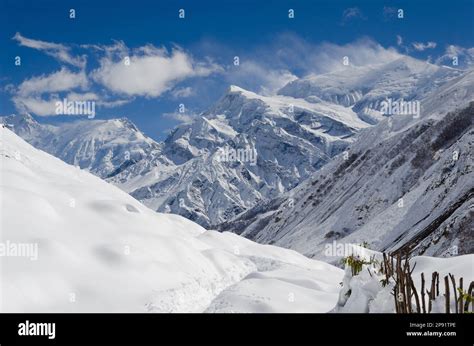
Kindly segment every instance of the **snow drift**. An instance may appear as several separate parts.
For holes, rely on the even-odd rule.
[[[0,256],[0,312],[7,312],[221,312],[328,312],[337,302],[343,271],[326,263],[311,260],[293,251],[254,243],[235,234],[206,231],[198,225],[180,216],[155,213],[121,190],[88,173],[34,148],[9,130],[2,127],[0,131],[0,197],[1,225],[0,240],[2,244],[35,244],[39,247],[37,261],[27,257]]]

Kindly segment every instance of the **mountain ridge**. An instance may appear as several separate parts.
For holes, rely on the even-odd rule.
[[[454,252],[461,254],[474,252],[474,244],[468,239],[473,226],[472,193],[473,184],[474,106],[474,75],[471,71],[453,80],[422,100],[422,116],[417,119],[404,115],[395,115],[360,133],[357,140],[347,150],[347,156],[339,155],[328,164],[294,189],[254,211],[250,209],[231,221],[217,226],[220,230],[233,229],[242,235],[259,242],[274,244],[294,249],[307,255],[330,261],[335,261],[323,255],[325,246],[335,240],[339,242],[366,242],[376,250],[394,252],[408,249],[414,253],[449,257]]]

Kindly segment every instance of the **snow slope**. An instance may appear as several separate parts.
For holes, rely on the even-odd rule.
[[[38,244],[38,258],[0,256],[0,312],[158,312],[247,311],[298,312],[302,311],[325,312],[333,308],[336,303],[343,271],[326,263],[311,260],[293,251],[266,245],[260,245],[231,233],[208,231],[181,216],[155,213],[121,190],[88,173],[34,148],[9,130],[0,127],[0,235],[2,244]]]

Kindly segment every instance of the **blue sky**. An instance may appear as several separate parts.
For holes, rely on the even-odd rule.
[[[68,121],[72,116],[51,116],[47,104],[64,97],[96,100],[96,118],[128,117],[153,138],[162,139],[170,129],[181,121],[186,121],[205,109],[222,96],[230,83],[258,92],[270,94],[293,78],[330,71],[337,67],[343,55],[351,57],[351,64],[358,65],[381,62],[405,54],[435,63],[446,63],[453,54],[459,55],[461,65],[472,61],[473,29],[474,2],[470,0],[444,1],[324,1],[311,0],[275,1],[132,0],[100,1],[82,0],[34,1],[2,0],[0,6],[1,51],[0,62],[0,115],[27,111],[44,121]],[[186,115],[175,115],[180,103],[186,106]],[[295,9],[295,19],[288,19],[288,9]],[[178,10],[185,9],[185,19],[178,19]],[[404,19],[397,18],[397,9],[404,9]],[[21,56],[21,66],[14,65],[16,56]],[[240,58],[240,66],[233,65],[235,55]],[[124,66],[124,57],[129,57],[132,65]],[[70,9],[74,9],[76,18],[70,19]]]

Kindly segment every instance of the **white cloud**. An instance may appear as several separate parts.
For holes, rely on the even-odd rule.
[[[87,77],[84,71],[76,73],[70,71],[66,68],[63,67],[58,71],[48,75],[44,75],[33,77],[22,82],[17,89],[17,94],[21,96],[28,96],[34,94],[52,93],[57,92],[66,91],[77,88],[86,88],[88,85]]]
[[[240,66],[231,66],[227,68],[224,77],[228,84],[234,84],[255,92],[265,94],[273,94],[286,84],[298,77],[303,77],[314,74],[321,74],[344,69],[343,58],[347,55],[351,66],[361,66],[384,63],[401,58],[403,55],[394,48],[385,48],[368,38],[363,38],[348,44],[340,45],[329,43],[314,44],[306,41],[295,35],[287,33],[279,36],[275,41],[270,44],[259,47],[255,52],[250,52],[248,56],[240,56]],[[217,46],[219,51],[225,51],[226,47]]]
[[[192,90],[194,89],[190,87],[187,87],[183,88],[176,88],[173,90],[171,92],[172,97],[176,99],[181,98],[185,98],[196,95],[195,94],[195,90]]]
[[[432,49],[436,47],[437,46],[436,42],[435,42],[430,41],[426,43],[418,42],[413,42],[412,45],[415,50],[419,51],[423,51],[427,49]]]
[[[156,97],[167,91],[171,90],[174,97],[189,97],[195,94],[195,90],[190,87],[173,90],[177,83],[188,78],[208,76],[213,73],[223,71],[222,68],[208,59],[198,61],[178,47],[169,51],[165,48],[160,48],[149,44],[132,50],[127,47],[123,41],[114,41],[112,45],[80,45],[80,49],[100,54],[99,67],[94,71],[87,73],[85,69],[86,63],[85,56],[77,57],[70,54],[70,48],[62,44],[30,39],[18,33],[12,38],[21,45],[35,49],[54,57],[58,60],[81,68],[80,72],[72,72],[64,66],[59,70],[48,75],[43,74],[25,80],[17,87],[12,87],[8,89],[13,96],[12,100],[19,111],[31,112],[40,115],[55,115],[53,104],[63,97],[85,101],[95,101],[97,105],[105,107],[117,107],[132,101],[134,96]],[[97,84],[101,84],[107,88],[97,92]],[[124,57],[129,57],[131,63],[127,66],[124,62]],[[121,97],[116,94],[126,95],[128,97]]]
[[[397,45],[400,46],[403,44],[403,40],[402,36],[398,35],[396,36],[397,40]]]
[[[400,35],[396,36],[396,48],[386,48],[366,37],[344,45],[328,43],[315,44],[308,42],[293,34],[282,34],[274,42],[241,53],[239,66],[235,66],[228,60],[229,64],[225,69],[209,60],[198,60],[179,47],[169,50],[151,45],[146,45],[132,50],[121,41],[115,41],[110,45],[84,45],[79,47],[90,52],[94,51],[99,59],[99,67],[88,74],[83,67],[80,72],[73,72],[65,67],[48,75],[35,76],[24,81],[17,88],[7,87],[13,95],[13,101],[18,109],[41,115],[55,115],[54,102],[65,97],[71,100],[95,101],[98,106],[109,107],[116,107],[133,101],[135,96],[158,97],[167,92],[166,96],[173,98],[195,97],[205,89],[198,86],[209,80],[194,79],[181,86],[179,82],[197,77],[205,77],[219,72],[219,84],[223,80],[228,84],[235,84],[247,89],[266,95],[274,94],[282,87],[298,77],[304,77],[311,74],[321,74],[346,68],[342,63],[343,57],[347,56],[351,66],[361,66],[389,62],[404,56],[400,51],[407,53],[414,50],[423,50],[437,47],[435,42],[404,44],[403,39]],[[79,67],[81,59],[71,56],[69,48],[60,44],[28,39],[18,33],[15,37],[22,45],[37,49],[54,56],[59,60]],[[447,47],[445,54],[436,61],[439,64],[451,65],[452,57],[457,56],[461,64],[472,66],[474,59],[474,48],[464,48],[452,45]],[[212,51],[198,56],[233,57],[235,53],[233,48],[215,45],[211,47]],[[169,113],[167,117],[182,122],[188,122],[195,118],[195,114]],[[347,18],[353,18],[362,14],[355,10],[346,12]],[[128,67],[124,62],[125,56],[131,59]]]
[[[21,97],[15,96],[13,99],[16,108],[21,112],[26,113],[30,112],[40,116],[47,116],[56,114],[56,102],[59,101],[59,97],[56,95],[50,97],[47,99],[43,99],[42,97],[38,96]]]
[[[366,18],[362,12],[358,7],[351,7],[353,8],[348,8],[343,11],[343,16],[342,14],[343,22],[345,22],[352,19],[358,18],[363,19],[365,20]]]
[[[371,40],[363,39],[355,42],[344,45],[325,44],[321,47],[320,52],[315,55],[313,59],[318,60],[318,66],[320,70],[333,71],[343,69],[344,66],[341,62],[344,56],[348,56],[350,65],[358,66],[362,66],[374,64],[378,64],[398,59],[403,56],[395,48],[384,48],[379,44]]]
[[[67,101],[94,101],[98,107],[99,106],[107,108],[111,108],[121,106],[130,102],[133,101],[133,98],[129,99],[117,99],[109,100],[111,99],[102,95],[99,95],[93,92],[78,93],[74,92],[71,92],[66,95]]]
[[[276,50],[276,54],[271,55],[273,60],[278,59],[280,63],[289,68],[300,71],[299,75],[303,77],[310,74],[320,74],[344,69],[343,59],[346,55],[349,59],[349,64],[353,66],[362,66],[387,62],[398,59],[403,56],[393,47],[385,48],[376,42],[368,38],[363,38],[344,45],[339,45],[331,43],[323,43],[315,45],[309,43],[294,35],[285,35],[281,40],[277,42],[278,47],[285,47]],[[269,62],[270,67],[272,62]]]
[[[298,78],[289,71],[285,69],[276,69],[257,62],[252,60],[242,61],[241,66],[233,66],[227,71],[226,78],[229,84],[233,84],[238,85],[247,89],[254,90],[259,93],[265,95],[271,95],[288,83]]]
[[[118,107],[124,105],[133,101],[133,99],[118,99],[114,100],[109,100],[111,101],[104,100],[100,100],[96,102],[98,106],[99,106],[107,108],[113,108]]]
[[[51,94],[47,96],[35,95],[21,96],[17,95],[13,97],[13,101],[17,110],[23,113],[32,113],[39,116],[57,116],[56,107],[56,102],[61,101],[65,98],[68,102],[81,101],[91,101],[95,102],[96,106],[110,108],[121,106],[132,101],[132,99],[128,99],[108,100],[97,94],[92,92],[80,93],[70,92],[61,97],[57,94]]]
[[[69,92],[66,97],[68,100],[69,101],[95,101],[100,100],[100,97],[96,93],[90,92],[83,93]]]
[[[466,48],[454,45],[448,45],[445,50],[444,54],[437,59],[436,63],[440,65],[444,65],[452,67],[463,68],[470,68],[474,66],[474,47]],[[453,62],[457,60],[458,65],[453,65]]]
[[[115,46],[113,52],[109,49],[106,56],[101,59],[99,68],[93,71],[92,75],[94,80],[114,92],[129,95],[134,95],[150,97],[157,97],[166,91],[171,90],[176,84],[184,79],[201,76],[207,76],[215,72],[222,71],[219,66],[210,62],[197,62],[189,55],[180,49],[176,48],[169,52],[164,48],[159,48],[149,45],[136,49],[129,57],[129,65],[126,64],[127,50],[124,46],[119,43]]]
[[[64,45],[60,44],[26,38],[18,32],[12,37],[22,46],[28,47],[42,51],[58,60],[63,62],[80,68],[84,68],[86,64],[86,57],[84,56],[77,57],[70,54],[70,48]]]
[[[88,87],[88,82],[87,77],[84,71],[74,73],[63,67],[58,71],[50,74],[33,77],[22,82],[14,91],[13,101],[18,111],[25,112],[30,112],[41,116],[56,115],[55,108],[55,102],[59,100],[58,93],[65,92],[75,89],[84,89]],[[89,98],[93,93],[88,93]],[[45,98],[44,94],[48,94]],[[78,95],[74,93],[73,95]]]
[[[389,19],[393,18],[397,16],[398,9],[396,7],[384,6],[383,11],[383,15],[385,19]]]
[[[171,113],[164,113],[163,116],[170,119],[174,120],[180,123],[186,124],[191,123],[198,117],[198,115],[193,113],[186,113],[175,112]]]

